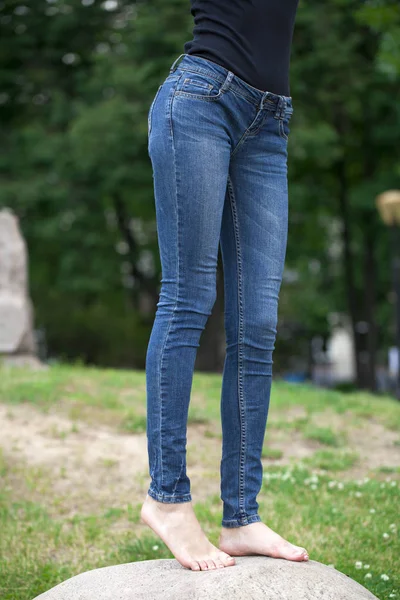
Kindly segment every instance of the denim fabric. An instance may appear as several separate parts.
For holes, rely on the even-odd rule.
[[[222,456],[220,468],[223,509],[222,526],[239,527],[259,520],[257,497],[263,482],[261,456],[269,407],[274,347],[277,329],[278,300],[286,252],[288,216],[287,147],[290,117],[293,111],[291,98],[277,95],[253,87],[222,66],[202,57],[182,53],[173,63],[167,76],[158,89],[148,112],[148,151],[152,163],[158,239],[162,271],[160,295],[146,356],[147,426],[150,484],[148,494],[156,500],[170,504],[192,500],[186,465],[187,421],[195,360],[200,337],[216,299],[216,273],[219,243],[223,262],[225,309],[226,353],[221,390]]]

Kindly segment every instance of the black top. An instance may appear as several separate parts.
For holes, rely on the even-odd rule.
[[[251,85],[261,90],[288,96],[290,95],[289,78],[289,70],[291,45],[298,0],[191,0],[191,13],[194,18],[193,39],[184,44],[184,53],[206,58],[223,66]]]

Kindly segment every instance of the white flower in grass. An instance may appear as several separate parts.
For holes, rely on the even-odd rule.
[[[369,572],[365,574],[365,578],[368,579],[372,578],[372,574]]]
[[[341,482],[340,481],[337,485],[338,489],[343,490],[344,488],[344,484]]]
[[[330,488],[334,488],[337,484],[337,482],[335,481],[329,481],[328,486]]]
[[[386,574],[382,574],[381,577],[382,580],[387,581],[389,580],[389,576]]]
[[[370,480],[370,478],[369,477],[365,477],[364,479],[364,483],[368,483]]]
[[[155,545],[151,548],[155,551],[159,549],[159,546],[157,545]]]
[[[396,593],[391,593],[390,595],[389,593],[389,598],[395,598],[396,597]]]
[[[365,564],[364,567],[364,569],[369,569],[370,567],[370,565],[369,564]]]
[[[371,508],[369,512],[372,514],[375,514],[376,513],[376,509],[372,508]]]
[[[360,561],[356,561],[355,566],[356,569],[361,569],[363,565],[364,564]]]
[[[313,484],[309,487],[311,488],[309,489],[316,490],[318,486],[316,484]]]
[[[393,523],[389,525],[389,529],[393,531],[394,530],[396,529],[396,524]]]
[[[380,487],[381,489],[385,488],[385,483],[381,483]]]
[[[392,481],[391,483],[391,487],[396,487],[397,486],[397,482],[396,481]]]
[[[333,564],[328,564],[327,566],[331,568],[335,568],[335,565]]]
[[[356,491],[355,494],[356,497],[362,497],[362,493],[358,491]]]
[[[388,539],[390,537],[388,533],[383,533],[383,536],[382,536],[384,539]]]

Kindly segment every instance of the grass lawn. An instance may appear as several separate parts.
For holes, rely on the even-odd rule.
[[[148,488],[146,424],[146,389],[144,372],[91,369],[73,366],[54,366],[46,370],[34,372],[22,369],[0,370],[0,600],[29,600],[64,580],[81,572],[108,565],[157,558],[173,558],[167,547],[139,519],[140,508]],[[274,380],[263,457],[264,473],[263,486],[258,498],[260,514],[264,522],[292,542],[307,548],[311,558],[336,568],[362,584],[381,600],[400,599],[400,402],[387,397],[376,397],[363,393],[346,394]],[[195,511],[209,539],[217,545],[222,511],[219,489],[219,466],[221,451],[220,398],[221,376],[195,372],[189,414],[187,460]]]

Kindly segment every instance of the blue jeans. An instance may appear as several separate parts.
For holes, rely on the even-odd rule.
[[[259,520],[257,496],[261,488],[263,472],[261,458],[269,406],[273,363],[272,357],[277,329],[278,300],[286,252],[288,217],[287,146],[290,117],[293,111],[291,98],[270,93],[253,87],[222,66],[202,57],[181,54],[173,63],[167,76],[157,91],[148,113],[148,150],[152,165],[158,240],[162,271],[160,295],[146,357],[147,425],[150,484],[148,494],[155,500],[166,503],[191,502],[190,481],[186,470],[187,419],[195,360],[200,337],[216,299],[216,280],[218,249],[220,243],[224,277],[226,352],[221,389],[222,455],[220,470],[223,508],[222,527],[240,527]]]

